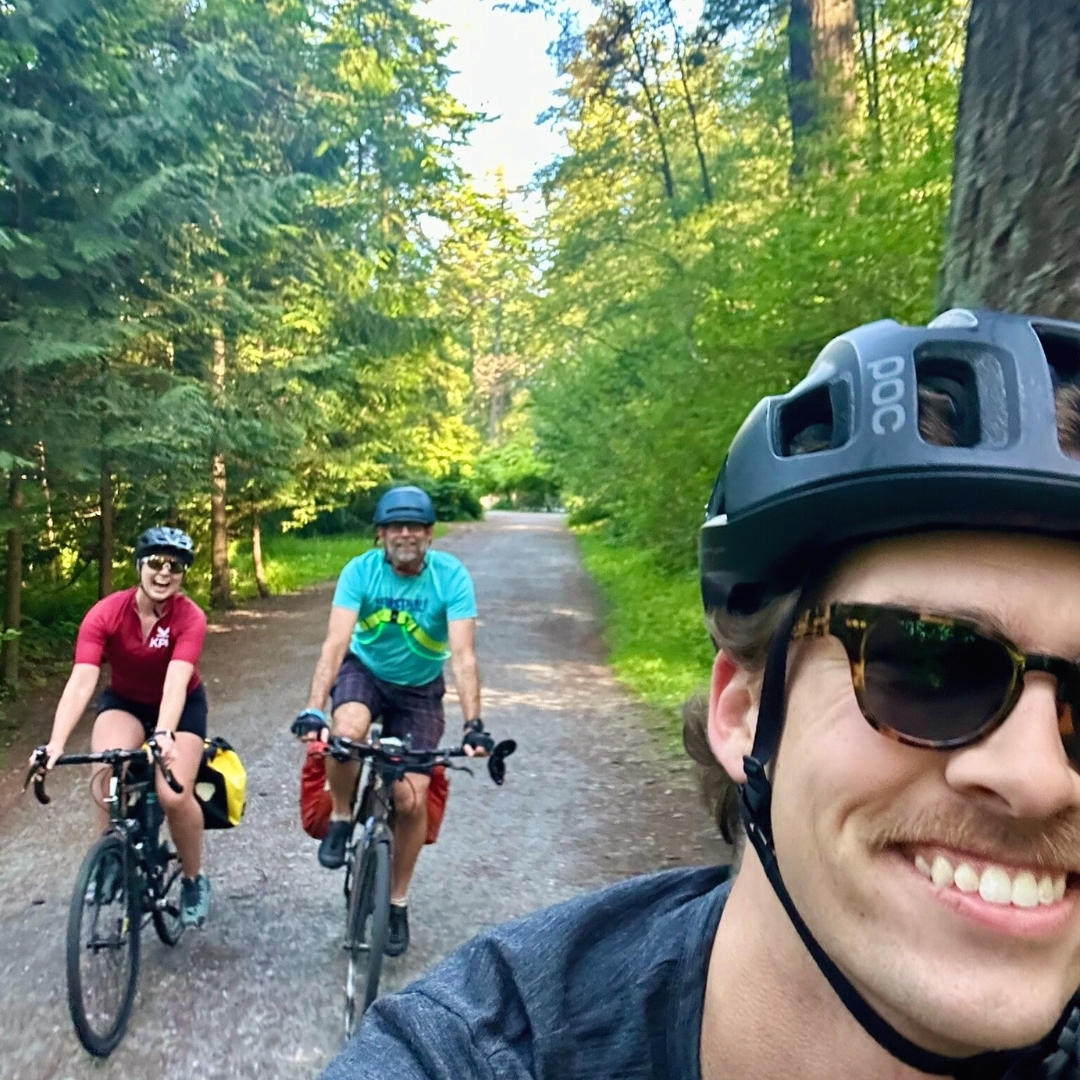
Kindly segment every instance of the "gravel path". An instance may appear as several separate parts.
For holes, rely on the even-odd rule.
[[[106,1063],[95,1062],[79,1046],[68,1016],[64,975],[64,931],[71,886],[91,837],[84,770],[62,770],[51,780],[52,806],[12,797],[14,769],[0,779],[0,1072],[4,1080],[103,1080],[143,1078],[315,1077],[340,1046],[340,1009],[344,977],[342,877],[317,866],[314,843],[300,830],[296,802],[301,751],[286,733],[287,722],[303,702],[325,625],[332,589],[325,586],[236,611],[212,628],[202,669],[211,697],[211,727],[239,748],[249,771],[249,809],[241,829],[208,838],[208,868],[214,884],[211,921],[201,933],[187,933],[175,951],[163,948],[149,929],[144,935],[140,989],[127,1037]],[[513,736],[520,743],[504,788],[496,789],[483,773],[453,776],[450,805],[439,844],[425,850],[410,895],[413,946],[406,956],[383,965],[386,989],[403,986],[481,928],[617,879],[662,866],[716,861],[723,853],[697,800],[687,767],[659,758],[637,708],[604,664],[594,589],[580,565],[575,542],[557,515],[506,513],[455,530],[439,544],[461,557],[475,577],[481,614],[479,645],[486,725],[499,737]],[[457,702],[448,701],[448,733],[458,731]],[[42,699],[36,723],[43,723],[53,703]],[[86,721],[71,748],[89,736]]]

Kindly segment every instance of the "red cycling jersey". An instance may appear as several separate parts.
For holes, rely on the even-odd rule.
[[[186,596],[177,593],[166,602],[163,613],[144,640],[135,601],[137,586],[110,595],[93,606],[81,623],[75,650],[75,662],[100,666],[104,658],[111,668],[110,686],[118,694],[144,704],[159,704],[162,698],[165,676],[169,664],[173,659],[198,664],[206,631],[206,618],[202,610]],[[192,675],[187,688],[188,694],[201,684],[197,668]]]

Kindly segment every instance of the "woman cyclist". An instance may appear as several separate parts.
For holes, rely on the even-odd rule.
[[[193,792],[206,732],[207,699],[196,668],[207,629],[203,610],[181,592],[184,575],[195,557],[192,539],[177,528],[153,527],[141,534],[135,547],[139,584],[104,598],[92,607],[80,625],[73,669],[57,707],[47,751],[47,768],[51,769],[94,695],[103,659],[110,665],[111,681],[98,698],[91,750],[137,749],[152,735],[161,749],[162,759],[184,790],[174,794],[158,772],[156,787],[182,867],[182,924],[202,927],[208,914],[210,881],[201,870],[203,815]],[[102,829],[108,823],[105,806],[107,767],[98,767],[90,783]]]

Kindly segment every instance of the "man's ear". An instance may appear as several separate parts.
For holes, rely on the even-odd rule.
[[[758,709],[757,681],[743,668],[734,662],[723,650],[717,654],[713,667],[710,690],[708,730],[709,742],[714,755],[731,779],[740,784],[746,781],[743,759],[752,752]]]

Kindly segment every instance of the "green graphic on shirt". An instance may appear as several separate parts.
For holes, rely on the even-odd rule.
[[[359,643],[366,647],[372,645],[389,625],[396,624],[401,628],[405,643],[414,653],[424,659],[447,660],[451,655],[448,649],[448,642],[440,642],[429,636],[409,613],[384,607],[358,622],[358,629],[362,634],[373,631],[369,637],[359,637]]]

